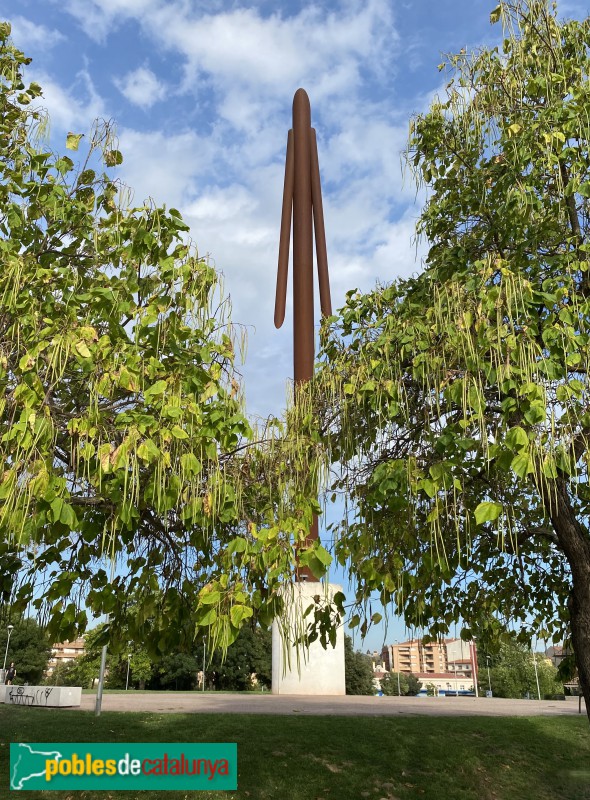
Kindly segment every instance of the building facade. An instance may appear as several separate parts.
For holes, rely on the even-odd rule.
[[[84,638],[79,638],[72,642],[69,641],[53,644],[51,656],[48,662],[46,673],[48,677],[55,673],[61,665],[68,663],[83,655],[85,651],[85,642]]]
[[[477,680],[477,652],[475,642],[455,638],[426,643],[418,639],[390,645],[383,648],[382,657],[385,669],[391,672],[412,673],[422,682],[423,690],[430,684],[442,693],[449,692],[468,692],[473,690]]]

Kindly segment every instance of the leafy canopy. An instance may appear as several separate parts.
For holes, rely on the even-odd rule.
[[[315,402],[332,460],[344,466],[334,489],[347,497],[348,514],[335,531],[337,561],[348,566],[357,586],[356,601],[368,614],[373,591],[403,614],[409,626],[425,627],[433,635],[444,635],[460,619],[480,635],[494,638],[505,625],[528,628],[560,640],[576,608],[589,613],[590,538],[587,521],[590,508],[589,453],[590,278],[587,241],[590,216],[590,19],[561,23],[545,1],[504,2],[492,13],[492,21],[501,20],[505,35],[500,46],[452,56],[441,67],[450,73],[445,95],[412,121],[406,160],[428,195],[417,229],[430,247],[423,273],[364,294],[349,291],[346,305],[324,330],[323,365],[316,379]],[[590,659],[590,640],[580,633],[578,649]]]
[[[498,697],[521,698],[527,695],[537,699],[539,692],[542,698],[556,694],[562,694],[564,689],[563,684],[559,680],[557,670],[550,660],[545,658],[540,653],[532,653],[527,647],[508,638],[501,646],[498,653],[490,660],[489,679],[487,669],[484,671],[482,662],[480,666],[479,677],[480,689],[485,690],[491,685],[493,694]]]
[[[214,269],[196,253],[179,212],[150,202],[133,206],[130,193],[112,174],[123,158],[109,125],[98,126],[88,139],[70,132],[66,142],[67,155],[55,155],[42,145],[45,118],[40,108],[41,86],[24,82],[23,70],[30,60],[12,45],[8,23],[0,25],[0,498],[0,591],[17,613],[32,604],[49,624],[54,640],[72,639],[86,626],[87,614],[108,615],[110,639],[144,641],[154,654],[171,652],[179,641],[192,638],[196,628],[210,637],[212,646],[230,644],[244,622],[255,615],[268,623],[281,607],[280,585],[295,574],[294,543],[303,539],[311,517],[317,475],[296,437],[282,438],[280,426],[261,432],[258,448],[242,407],[240,382],[234,366],[238,341],[229,322],[229,307]],[[316,542],[300,554],[320,576],[331,558]],[[72,159],[86,147],[81,164]]]
[[[352,638],[346,635],[344,645],[345,671],[345,687],[347,695],[367,695],[371,696],[375,694],[376,690],[371,659],[366,655],[358,651],[354,651]]]

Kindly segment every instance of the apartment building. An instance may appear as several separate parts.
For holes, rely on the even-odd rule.
[[[469,691],[477,679],[477,655],[475,642],[467,642],[456,638],[427,643],[417,639],[387,646],[381,651],[385,670],[416,675],[424,685],[431,683],[442,691]]]
[[[48,662],[46,673],[47,676],[52,675],[59,666],[69,662],[83,655],[85,651],[85,641],[82,637],[70,642],[69,641],[53,644],[51,656]]]
[[[443,642],[424,643],[420,640],[412,640],[387,646],[382,650],[382,656],[385,668],[389,671],[414,674],[430,672],[443,673],[447,671],[447,651]]]

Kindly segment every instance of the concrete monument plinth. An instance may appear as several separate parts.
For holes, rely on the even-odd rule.
[[[272,627],[272,694],[291,695],[327,695],[338,696],[345,695],[344,632],[342,625],[337,630],[336,647],[329,645],[325,650],[319,640],[314,641],[309,648],[300,647],[298,656],[296,647],[285,642],[281,635],[281,627],[292,631],[302,619],[305,611],[313,603],[316,596],[324,597],[327,589],[321,582],[297,582],[293,589],[293,594],[286,603],[285,620],[275,620]],[[337,592],[343,590],[341,586],[330,584],[327,590],[330,599]]]
[[[65,707],[80,706],[82,687],[38,686],[0,685],[0,702],[7,704],[22,706],[51,707]]]

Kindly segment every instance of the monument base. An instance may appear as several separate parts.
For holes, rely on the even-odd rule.
[[[47,707],[65,707],[80,706],[82,687],[39,686],[1,685],[0,690],[0,702],[13,705]]]
[[[297,622],[301,623],[304,612],[314,601],[314,597],[318,595],[323,597],[326,591],[325,585],[318,582],[300,582],[294,584],[292,597],[287,601],[285,612],[286,622],[275,620],[272,627],[272,694],[291,695],[324,695],[341,696],[345,694],[344,633],[342,625],[337,630],[336,647],[329,645],[326,650],[318,640],[312,643],[309,648],[297,648],[285,642],[281,635],[281,625],[292,630]],[[327,590],[331,598],[342,587],[330,583]]]

